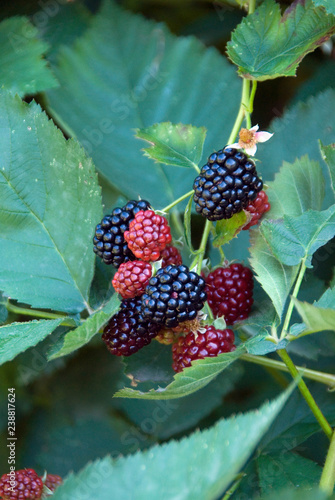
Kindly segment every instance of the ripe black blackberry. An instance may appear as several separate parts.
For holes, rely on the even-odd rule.
[[[113,316],[105,327],[103,332],[102,339],[111,353],[118,356],[129,356],[135,353],[144,346],[149,344],[154,337],[159,333],[160,326],[149,321],[143,318],[141,311],[141,298],[136,298],[132,299],[126,299],[121,302],[121,306],[119,312]]]
[[[136,258],[129,248],[127,243],[124,238],[124,232],[129,229],[129,224],[135,217],[136,213],[142,210],[146,210],[150,208],[149,202],[142,200],[137,201],[131,200],[126,205],[121,208],[115,208],[110,215],[106,215],[96,227],[95,234],[93,240],[94,246],[93,250],[108,265],[112,264],[117,268],[124,262],[131,260],[135,260]]]
[[[178,266],[170,265],[166,267],[159,269],[154,277],[150,279],[142,298],[142,313],[145,318],[155,323],[169,327],[175,327],[182,322],[195,319],[198,311],[202,308],[206,299],[205,286],[205,281],[202,277],[195,273],[190,271],[187,266],[181,265]]]
[[[239,212],[246,208],[250,201],[253,201],[263,186],[262,180],[257,175],[255,164],[246,154],[233,148],[225,147],[224,149],[213,153],[208,159],[207,164],[203,166],[199,175],[194,182],[193,188],[195,193],[194,198],[196,206],[196,211],[211,221],[231,218],[234,214]]]

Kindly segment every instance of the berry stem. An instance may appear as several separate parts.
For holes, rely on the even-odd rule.
[[[299,273],[291,296],[289,305],[286,314],[281,334],[280,339],[281,339],[285,338],[288,333],[288,330],[293,310],[294,306],[294,298],[296,298],[299,292],[302,281],[306,270],[305,262],[305,258],[301,261]]]
[[[193,188],[192,190],[183,195],[161,210],[163,212],[167,212],[172,208],[182,201],[188,198],[195,193],[194,192]]]
[[[231,486],[226,492],[224,496],[223,495],[222,500],[228,500],[233,494],[237,489],[241,481],[245,475],[243,472],[238,474],[237,475],[234,482]]]
[[[211,230],[212,222],[208,220],[206,220],[206,222],[203,233],[199,249],[199,253],[197,261],[198,262],[197,267],[197,274],[201,274],[202,263],[206,248],[208,237]]]
[[[296,368],[300,375],[311,380],[313,380],[326,385],[332,389],[330,390],[335,390],[335,375],[330,374],[306,368],[298,366]],[[271,368],[288,373],[290,373],[290,371],[285,363],[263,356],[257,356],[249,354],[244,354],[239,358],[245,361]]]
[[[324,416],[314,399],[303,379],[302,380],[301,375],[299,372],[285,349],[281,349],[277,351],[277,352],[287,367],[292,376],[297,382],[298,387],[300,391],[311,410],[322,429],[329,439],[332,437],[333,431],[330,425]]]
[[[333,493],[335,482],[335,432],[333,432],[331,443],[328,451],[325,463],[321,477],[320,483],[319,485],[321,490],[323,490],[327,495],[331,495]]]
[[[37,317],[35,318],[52,319],[57,319],[64,318],[61,324],[63,326],[74,326],[73,320],[65,315],[53,313],[49,313],[49,312],[16,306],[12,304],[8,301],[5,305],[8,311],[16,314]]]

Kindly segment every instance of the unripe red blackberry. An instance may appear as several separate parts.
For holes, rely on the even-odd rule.
[[[270,210],[271,206],[268,200],[268,197],[265,191],[260,191],[254,201],[249,203],[245,210],[250,213],[252,217],[248,224],[243,227],[242,230],[247,230],[254,225],[258,224],[259,220],[263,215],[265,213]]]
[[[45,484],[52,492],[56,491],[54,490],[63,483],[63,479],[58,475],[52,474],[47,474],[45,481]]]
[[[199,333],[195,334],[192,332],[185,336],[179,337],[178,341],[172,346],[173,358],[173,367],[174,371],[179,372],[185,368],[191,366],[191,362],[197,359],[202,359],[206,357],[215,357],[222,353],[235,350],[234,341],[234,335],[233,331],[229,329],[221,330],[215,329],[215,326],[205,326],[205,333]]]
[[[106,215],[96,227],[95,234],[93,240],[94,246],[93,250],[107,265],[111,264],[117,268],[123,263],[136,258],[129,248],[124,238],[124,232],[129,228],[129,224],[134,218],[137,213],[150,207],[149,201],[141,200],[137,201],[131,200],[126,205],[121,208],[115,208],[110,215]]]
[[[253,290],[253,275],[251,270],[238,263],[234,263],[227,267],[221,267],[209,273],[206,279],[206,290],[208,299],[208,303],[215,317],[224,316],[227,325],[231,325],[238,321],[246,320],[250,312],[253,302],[252,294]]]
[[[179,266],[169,266],[159,269],[154,277],[149,280],[149,283],[142,298],[142,312],[144,317],[153,322],[170,327],[175,327],[182,322],[195,319],[198,311],[202,308],[206,299],[205,286],[205,280],[196,273],[189,271],[188,267],[183,265]]]
[[[135,353],[144,346],[149,344],[154,337],[158,334],[160,328],[159,325],[153,323],[143,318],[141,311],[141,298],[127,299],[122,301],[120,311],[110,319],[103,332],[102,339],[111,353],[117,356],[129,356]]]
[[[158,261],[161,257],[161,252],[172,239],[170,229],[167,220],[163,217],[150,210],[145,210],[137,213],[134,220],[130,222],[128,231],[125,231],[124,236],[129,248],[136,257],[144,261]]]
[[[114,276],[112,283],[115,290],[118,293],[125,299],[143,295],[146,287],[152,274],[152,269],[150,264],[142,261],[129,261],[120,265],[118,272]]]
[[[4,500],[38,500],[41,498],[43,490],[43,481],[33,469],[16,470],[13,475],[9,474],[4,474],[0,479],[0,497]]]
[[[168,266],[169,265],[181,265],[182,263],[182,259],[181,255],[179,251],[176,247],[172,246],[167,246],[161,253],[162,263],[161,267],[163,268]]]
[[[258,192],[262,189],[263,185],[261,180],[257,175],[255,164],[247,155],[236,149],[229,147],[225,147],[224,149],[214,153],[208,158],[208,162],[203,166],[199,175],[194,182],[193,188],[195,193],[194,198],[196,206],[196,211],[211,221],[231,218],[234,214],[240,212],[247,206],[249,202],[255,200]]]

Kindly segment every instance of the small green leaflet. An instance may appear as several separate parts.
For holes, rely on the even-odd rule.
[[[271,299],[280,320],[287,300],[287,299],[296,277],[299,266],[291,267],[285,266],[276,258],[259,231],[252,230],[251,235],[251,246],[250,251],[251,255],[250,262],[255,273],[256,278],[262,286],[265,291]],[[262,225],[268,221],[263,221]]]
[[[335,144],[331,144],[327,146],[323,145],[321,141],[319,141],[319,143],[321,154],[328,168],[331,180],[331,183],[332,189],[335,195]]]
[[[323,8],[316,8],[311,0],[302,1],[296,0],[285,12],[281,17],[280,5],[273,0],[265,0],[255,12],[245,18],[232,34],[232,41],[228,43],[228,56],[239,68],[239,74],[245,78],[262,81],[283,76],[295,76],[297,67],[302,59],[310,52],[314,50],[332,35],[335,31],[335,16],[327,15]]]
[[[247,212],[243,210],[235,215],[229,219],[223,219],[217,222],[215,227],[215,231],[216,235],[213,241],[213,247],[219,247],[229,242],[236,237],[243,227],[245,225],[250,221],[251,215]]]
[[[273,454],[261,454],[256,460],[259,484],[262,494],[269,494],[284,487],[307,488],[311,488],[319,482],[322,472],[322,468],[317,464],[311,460],[292,452],[281,450],[283,451]]]
[[[111,500],[111,495],[118,500],[146,500],[156,498],[163,500],[215,500],[222,497],[224,492],[254,450],[256,445],[284,406],[292,390],[292,386],[275,400],[265,404],[257,410],[222,420],[208,430],[198,431],[179,441],[172,440],[165,444],[155,446],[144,452],[140,452],[113,460],[109,457],[90,463],[75,476],[72,472],[54,494],[54,500],[65,500],[72,499],[81,500],[97,498],[101,500]],[[97,481],[101,476],[102,480]]]
[[[270,248],[276,258],[285,265],[290,266],[297,266],[304,258],[307,267],[312,267],[311,261],[313,255],[316,250],[328,242],[335,234],[335,204],[327,210],[321,212],[310,210],[297,217],[286,216],[282,219],[274,221],[265,220],[261,225],[260,229]]]
[[[181,372],[176,374],[172,382],[164,388],[152,389],[147,392],[126,388],[122,389],[115,394],[115,397],[119,397],[145,399],[172,399],[186,396],[204,387],[205,386],[232,363],[238,359],[242,354],[246,352],[246,348],[243,344],[234,351],[230,353],[224,353],[210,359],[210,357],[193,362],[191,366]]]
[[[314,4],[317,6],[324,7],[327,12],[327,13],[335,15],[335,5],[334,0],[313,0]]]
[[[305,336],[310,333],[329,330],[335,331],[335,288],[327,290],[318,302],[311,304],[294,299],[294,303],[296,308],[303,320],[306,327],[303,332]]]
[[[269,198],[272,210],[263,217],[271,219],[278,219],[285,215],[296,216],[300,215],[309,209],[317,210],[321,210],[325,192],[325,182],[319,162],[311,160],[306,155],[292,163],[284,162],[280,170],[275,176],[275,180],[267,183],[269,187],[266,192]]]
[[[256,349],[256,344],[261,343],[264,352],[272,352],[274,344],[264,340],[264,335],[263,333],[250,339],[242,345],[238,346],[234,352],[220,354],[216,357],[208,357],[204,359],[196,360],[190,367],[175,375],[173,380],[169,385],[164,388],[152,389],[147,392],[126,388],[122,389],[115,394],[115,397],[119,397],[145,399],[172,399],[186,396],[204,387],[220,373],[239,358],[243,354],[247,352],[249,348]],[[266,347],[261,342],[268,343]]]
[[[45,308],[72,313],[77,313],[88,307],[89,290],[93,275],[95,258],[92,248],[94,229],[102,214],[101,192],[93,164],[75,140],[66,140],[61,132],[34,101],[28,105],[17,96],[13,96],[7,91],[0,89],[0,244],[1,251],[0,268],[0,288],[6,295],[37,308]]]
[[[115,293],[111,300],[107,303],[103,309],[94,313],[81,325],[75,329],[68,332],[60,341],[58,352],[56,347],[52,349],[52,353],[50,353],[49,360],[52,360],[67,355],[88,343],[91,339],[108,320],[116,313],[119,308],[120,302],[117,295]]]
[[[10,90],[13,94],[17,93],[21,96],[29,94],[34,94],[58,86],[57,82],[51,71],[48,67],[43,55],[48,49],[48,45],[38,38],[38,30],[24,17],[15,17],[4,20],[0,24],[0,79],[1,85]]]
[[[18,323],[13,323],[0,327],[0,365],[15,358],[19,354],[31,347],[33,347],[54,331],[61,323],[63,319],[50,320],[36,320],[28,322]]]
[[[150,147],[144,149],[145,155],[159,163],[163,163],[167,165],[171,165],[188,168],[192,167],[197,169],[202,156],[203,146],[206,135],[206,127],[196,127],[191,125],[173,124],[170,122],[164,122],[142,129],[137,129],[135,136],[150,143]]]

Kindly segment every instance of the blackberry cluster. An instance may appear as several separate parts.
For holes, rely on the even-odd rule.
[[[234,214],[239,212],[246,208],[248,204],[256,198],[257,194],[263,188],[263,182],[257,175],[255,164],[247,155],[233,148],[227,147],[214,153],[208,158],[208,162],[203,166],[199,175],[194,182],[193,188],[195,193],[194,198],[196,206],[196,211],[211,221],[231,218]]]
[[[188,267],[183,265],[176,266],[170,265],[166,267],[159,269],[156,275],[148,281],[149,283],[142,298],[142,312],[144,317],[155,323],[169,327],[175,327],[182,322],[195,319],[198,311],[202,308],[206,299],[205,286],[205,280],[200,276],[193,272],[189,271]]]
[[[144,346],[149,344],[154,337],[159,333],[160,326],[149,321],[144,318],[141,312],[141,298],[135,298],[133,299],[126,299],[121,302],[121,306],[119,312],[110,319],[103,332],[102,339],[111,353],[118,356],[129,356],[135,353]]]
[[[126,205],[121,208],[115,208],[110,215],[106,215],[96,227],[95,234],[93,239],[94,247],[94,251],[107,265],[111,264],[117,268],[124,262],[131,260],[135,260],[136,258],[129,248],[124,238],[124,233],[129,227],[130,222],[134,219],[136,214],[142,210],[147,210],[150,206],[149,202],[142,200],[137,201],[131,200]]]

